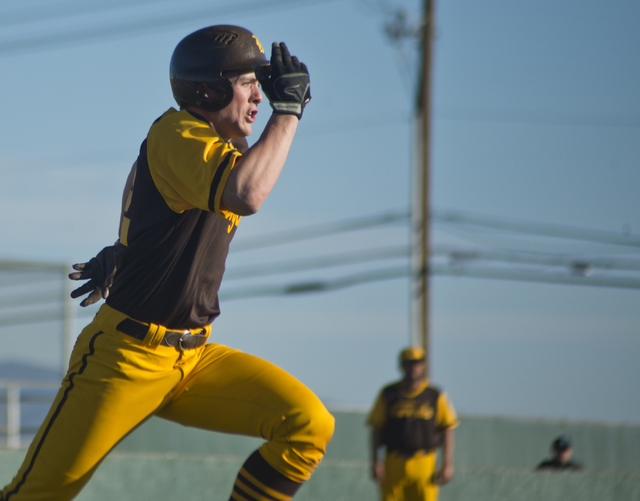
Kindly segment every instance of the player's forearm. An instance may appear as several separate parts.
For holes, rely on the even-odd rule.
[[[370,455],[372,466],[379,462],[379,452],[382,445],[381,443],[379,430],[373,429],[371,433],[370,442]]]
[[[297,128],[298,118],[291,115],[273,114],[259,140],[248,150],[239,163],[230,173],[221,201],[224,208],[242,216],[253,214],[258,211],[272,190],[283,168]]]
[[[444,431],[443,440],[442,452],[443,466],[453,468],[454,462],[454,450],[455,444],[454,429],[448,429]]]

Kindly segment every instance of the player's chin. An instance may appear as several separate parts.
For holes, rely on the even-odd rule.
[[[240,128],[242,132],[245,137],[251,135],[253,131],[253,125],[251,122],[245,121],[241,126]]]

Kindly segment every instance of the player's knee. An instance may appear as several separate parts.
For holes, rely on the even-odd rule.
[[[321,445],[323,452],[325,451],[327,446],[331,440],[335,429],[335,419],[326,408],[322,404],[321,409],[316,409],[312,415],[310,415],[310,421],[309,428],[311,433],[315,438],[316,443]]]
[[[275,428],[267,443],[262,446],[261,453],[265,460],[278,471],[286,477],[296,482],[303,482],[307,480],[322,460],[325,454],[327,446],[333,435],[335,422],[333,417],[319,400],[314,396],[281,416],[281,420]]]
[[[289,433],[288,434],[287,440],[292,447],[297,449],[298,453],[304,456],[306,451],[313,451],[312,456],[317,456],[317,453],[324,454],[334,432],[335,420],[323,404],[319,400],[312,405],[308,405],[294,414],[285,419],[285,425]]]

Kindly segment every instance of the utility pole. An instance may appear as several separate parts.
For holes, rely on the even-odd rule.
[[[417,284],[417,300],[419,307],[419,326],[420,343],[426,351],[427,371],[427,377],[430,373],[430,272],[429,267],[430,245],[430,147],[431,125],[431,96],[432,60],[435,14],[435,0],[424,0],[421,48],[421,68],[417,104],[419,128],[417,151],[419,158],[416,167],[419,167],[419,190],[417,203],[413,204],[414,210],[420,210],[413,219],[419,226],[419,264],[416,276]]]
[[[418,75],[418,84],[414,107],[415,113],[413,124],[413,149],[412,204],[411,231],[412,247],[411,317],[411,344],[420,345],[425,349],[428,375],[430,371],[430,335],[429,331],[430,309],[430,279],[429,260],[431,251],[430,246],[430,147],[431,125],[431,91],[433,43],[435,27],[435,0],[424,0],[421,26],[417,29],[410,26],[406,12],[401,9],[397,11],[393,20],[386,25],[385,30],[390,42],[400,48],[404,39],[418,38],[420,42],[420,71]]]

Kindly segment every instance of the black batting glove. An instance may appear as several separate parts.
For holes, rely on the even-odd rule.
[[[274,113],[296,115],[300,120],[304,108],[311,98],[310,91],[310,79],[308,70],[305,64],[300,62],[296,56],[291,56],[285,43],[274,42],[272,46],[272,52],[270,66],[270,74],[257,63],[253,63],[254,70],[263,91],[269,100]]]
[[[107,298],[109,294],[109,289],[113,283],[113,279],[116,271],[116,267],[114,259],[115,245],[106,247],[87,263],[82,263],[74,264],[73,268],[79,271],[69,274],[70,280],[90,280],[77,289],[71,292],[70,297],[77,298],[85,294],[90,293],[79,305],[85,307]]]

